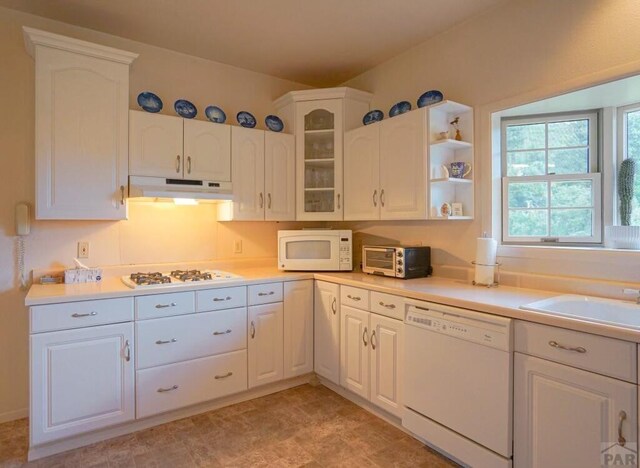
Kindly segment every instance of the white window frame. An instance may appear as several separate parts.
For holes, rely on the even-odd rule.
[[[590,245],[602,245],[602,224],[603,220],[602,205],[602,175],[598,170],[598,157],[599,151],[598,136],[599,132],[598,111],[572,112],[567,113],[505,118],[501,120],[501,158],[502,190],[502,243],[506,245],[512,244],[523,245],[577,245],[581,246]],[[550,182],[569,181],[572,180],[590,180],[592,184],[592,193],[593,207],[583,207],[593,209],[593,223],[591,236],[577,237],[563,237],[509,236],[509,203],[507,186],[511,182],[548,182],[548,207],[539,209],[548,212],[549,217],[551,212]],[[577,174],[556,174],[548,172],[544,175],[528,176],[507,176],[507,157],[506,130],[507,126],[542,123],[546,124],[574,120],[589,120],[589,172]],[[527,151],[545,151],[545,171],[548,171],[548,132],[545,130],[545,148],[528,149]],[[576,210],[582,207],[571,207]]]
[[[613,220],[615,225],[619,225],[621,221],[620,212],[620,203],[617,186],[617,176],[621,163],[628,158],[627,149],[627,123],[626,114],[637,111],[640,111],[640,102],[616,108],[617,110],[617,150],[616,159],[614,189],[613,198],[614,202],[613,211]],[[636,177],[640,176],[638,173]]]

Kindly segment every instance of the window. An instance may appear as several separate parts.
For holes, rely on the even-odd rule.
[[[621,140],[619,146],[620,149],[619,154],[618,163],[627,158],[632,158],[637,162],[636,167],[636,175],[634,185],[634,198],[632,208],[631,221],[631,225],[640,226],[640,103],[620,108],[618,118],[621,123]]]
[[[598,172],[597,142],[598,128],[598,113],[592,113],[553,115],[503,119],[501,127],[502,133],[502,157],[503,243],[600,243],[602,238],[601,193],[601,176]],[[638,114],[639,146],[640,150],[640,114]]]

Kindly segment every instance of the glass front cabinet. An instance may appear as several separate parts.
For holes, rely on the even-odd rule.
[[[362,118],[369,109],[371,94],[347,88],[333,88],[309,91],[294,91],[282,97],[274,103],[286,125],[292,126],[296,139],[296,220],[322,221],[342,220],[344,203],[343,180],[343,132],[362,125]]]

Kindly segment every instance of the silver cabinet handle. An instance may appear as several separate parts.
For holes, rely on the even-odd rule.
[[[386,206],[385,205],[384,196],[384,189],[382,189],[380,193],[380,202],[382,207]]]
[[[338,192],[337,197],[337,209],[341,209],[340,200],[341,195]]]
[[[375,337],[375,330],[373,330],[370,339],[370,341],[372,349],[374,350],[376,349],[376,345],[374,341]]]
[[[179,387],[178,385],[174,385],[168,388],[160,388],[156,391],[159,393],[170,392],[178,389]]]
[[[131,352],[130,347],[129,340],[126,340],[125,343],[125,361],[128,362],[131,360]]]
[[[232,330],[231,329],[227,329],[226,331],[221,332],[217,331],[213,332],[213,334],[214,336],[223,335],[231,333]]]
[[[271,193],[268,193],[267,196],[267,208],[270,209],[271,209],[272,203],[272,198]]]
[[[627,415],[625,411],[620,411],[619,415],[618,434],[618,443],[619,445],[624,447],[626,443],[626,439],[624,437],[622,433],[622,429],[623,423],[626,419]]]
[[[75,313],[70,316],[74,318],[79,318],[91,316],[96,316],[97,314],[98,313],[94,311],[89,313],[85,313],[79,314],[81,313]]]
[[[368,344],[367,337],[367,327],[365,327],[363,333],[362,338],[365,348]]]
[[[348,298],[354,301],[360,301],[361,299],[361,297],[357,296],[347,295]]]
[[[120,205],[124,205],[125,203],[125,187],[126,186],[122,185],[120,187],[121,200],[120,198]]]
[[[585,353],[588,351],[583,347],[570,347],[560,344],[557,342],[552,340],[548,342],[549,346],[559,349],[581,353]]]
[[[226,301],[233,299],[229,296],[228,296],[224,298],[213,298],[214,303],[215,302]]]
[[[159,345],[173,343],[177,342],[177,339],[175,338],[173,338],[169,340],[157,340],[155,343]]]
[[[259,202],[260,208],[263,208],[264,206],[264,197],[262,192],[260,192],[259,195]]]
[[[258,296],[270,296],[275,294],[274,291],[269,291],[271,292],[265,293],[262,292],[258,293]]]
[[[374,207],[377,207],[377,190],[378,189],[374,190],[372,198],[373,198],[373,203]]]
[[[191,172],[191,158],[189,155],[187,158],[187,173],[190,174]]]
[[[256,331],[255,327],[255,323],[252,321],[251,320],[250,329],[250,335],[252,339],[255,338]]]
[[[214,377],[216,380],[220,379],[224,379],[229,377],[233,375],[233,372],[228,372],[227,374],[223,375],[217,375]]]
[[[172,307],[174,307],[178,305],[174,302],[172,302],[168,304],[157,304],[155,307],[155,308],[160,309]]]
[[[386,304],[380,300],[379,305],[384,307],[388,309],[395,309],[396,307],[396,305],[394,304]]]
[[[181,156],[179,155],[177,155],[176,158],[176,173],[179,173],[180,171]]]
[[[332,309],[333,314],[335,315],[337,311],[337,301],[335,297],[334,296],[331,307]]]

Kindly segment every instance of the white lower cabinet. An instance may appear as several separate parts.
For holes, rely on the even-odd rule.
[[[70,330],[36,334],[30,336],[31,358],[31,396],[30,419],[31,445],[37,445],[129,421],[134,419],[134,376],[133,323],[121,323]]]
[[[314,369],[317,374],[340,386],[340,306],[339,302],[340,286],[336,284],[322,281],[315,281],[314,302]]]
[[[248,369],[248,380],[250,388],[281,380],[284,374],[283,369],[284,358],[283,341],[283,303],[274,303],[249,307]]]
[[[342,386],[366,399],[369,399],[369,367],[369,312],[342,305],[341,310],[341,341],[340,345],[341,353],[341,369],[340,374]]]
[[[284,282],[284,377],[289,378],[313,372],[313,349],[314,341],[313,322],[314,318],[313,309],[313,280]]]
[[[624,457],[635,454],[637,443],[637,385],[519,353],[515,353],[514,368],[514,464],[515,468],[556,466],[583,468],[605,466],[605,456],[620,454]]]

